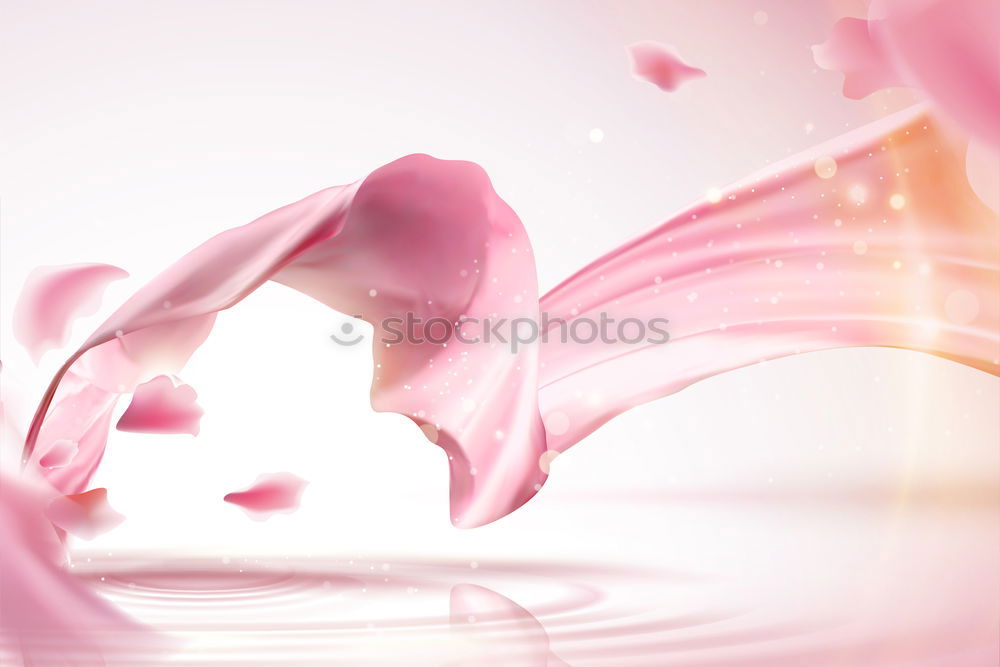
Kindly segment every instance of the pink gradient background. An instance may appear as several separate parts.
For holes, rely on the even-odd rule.
[[[674,664],[725,664],[810,656],[813,664],[992,664],[996,655],[997,602],[998,380],[982,373],[913,352],[861,349],[812,354],[720,376],[618,418],[552,463],[553,477],[527,510],[473,532],[455,531],[446,521],[446,465],[401,416],[372,414],[366,403],[372,365],[366,350],[332,348],[325,335],[345,319],[271,284],[220,319],[215,333],[183,373],[207,410],[199,437],[117,434],[98,478],[128,522],[82,547],[80,558],[153,550],[214,555],[232,562],[246,554],[336,555],[364,560],[438,558],[487,564],[513,558],[538,575],[544,563],[596,562],[683,572],[699,583],[652,574],[636,589],[617,587],[606,574],[565,569],[551,581],[582,580],[602,592],[583,612],[608,612],[607,629],[634,607],[665,615],[736,609],[738,616],[708,630],[674,629]],[[350,182],[388,160],[413,151],[480,162],[523,221],[535,249],[542,292],[592,258],[635,235],[714,187],[913,102],[914,93],[896,88],[857,102],[842,98],[840,75],[816,69],[809,50],[842,15],[864,16],[863,3],[424,3],[420,8],[381,4],[214,5],[10,7],[0,72],[10,104],[0,110],[4,136],[0,306],[4,323],[24,278],[35,265],[95,261],[124,266],[134,277],[112,286],[102,314],[75,327],[76,345],[113,304],[201,239],[329,184]],[[300,512],[261,524],[244,521],[220,497],[267,470],[291,470],[310,480]],[[625,44],[660,38],[710,74],[669,96],[629,76]],[[23,382],[18,393],[35,396],[59,357],[46,355],[40,373],[3,328],[4,373]],[[549,631],[552,651],[572,664],[622,664],[567,633]],[[517,579],[482,583],[533,611],[558,584],[531,587]],[[478,568],[437,575],[455,585],[476,582]],[[618,658],[643,640],[629,634]]]

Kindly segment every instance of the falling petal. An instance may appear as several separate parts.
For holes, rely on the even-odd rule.
[[[45,509],[55,491],[42,480],[30,479],[25,475],[10,475],[0,472],[0,596],[0,654],[13,643],[25,664],[40,665],[105,665],[107,659],[126,649],[149,648],[157,639],[63,567],[64,551],[57,532],[45,515]],[[88,511],[75,501],[58,498],[48,508],[69,515],[67,523],[86,522]],[[113,664],[128,664],[114,660]]]
[[[279,473],[266,473],[259,476],[252,486],[243,491],[228,493],[223,501],[242,507],[250,517],[256,520],[264,520],[276,513],[292,513],[298,508],[301,495],[308,482],[291,473],[281,472]]]
[[[897,72],[880,42],[876,41],[869,29],[869,22],[863,19],[853,18],[843,18],[835,23],[828,41],[812,47],[815,62],[821,68],[844,73],[843,94],[850,99],[861,99],[878,90],[889,87],[906,85],[902,77]]]
[[[664,91],[673,91],[686,81],[706,76],[705,72],[698,68],[690,66],[683,62],[673,47],[652,41],[645,41],[632,44],[627,49],[631,59],[633,75],[638,78],[652,83]]]
[[[39,267],[30,273],[14,308],[13,325],[15,338],[27,349],[33,360],[37,363],[46,351],[64,346],[68,340],[71,326],[76,318],[93,314],[98,310],[105,289],[109,283],[129,276],[123,269],[104,264],[76,264],[74,265]]]
[[[829,41],[813,48],[816,62],[820,67],[841,71],[845,74],[844,95],[857,100],[883,87],[904,85],[923,90],[937,109],[951,117],[967,132],[995,148],[1000,148],[1000,60],[996,47],[1000,40],[1000,2],[989,0],[874,0],[869,7],[868,20],[846,17],[835,24]]]
[[[200,419],[203,414],[202,408],[196,404],[197,395],[193,388],[185,384],[175,385],[169,377],[162,375],[141,385],[137,388],[130,404],[119,420],[116,427],[120,431],[140,433],[183,434],[197,435],[200,427]]]
[[[107,490],[103,488],[96,488],[84,493],[60,496],[50,502],[45,512],[46,517],[56,526],[83,539],[89,540],[116,527],[126,518],[114,510],[107,501]]]

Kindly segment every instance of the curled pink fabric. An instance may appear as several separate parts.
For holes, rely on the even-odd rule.
[[[407,341],[374,347],[376,370],[370,399],[375,410],[399,412],[417,423],[426,437],[447,452],[451,473],[451,508],[454,525],[471,528],[500,518],[530,499],[547,479],[547,461],[620,412],[726,370],[786,355],[845,346],[889,346],[923,350],[996,374],[1000,314],[995,214],[980,202],[965,180],[964,150],[919,108],[898,114],[767,169],[725,189],[717,200],[697,202],[650,232],[599,259],[539,299],[531,247],[521,223],[476,164],[411,155],[384,166],[359,183],[326,189],[206,241],[132,296],[97,329],[54,378],[33,420],[25,451],[29,465],[36,461],[35,442],[68,439],[81,443],[73,464],[44,473],[65,494],[83,490],[103,451],[111,409],[118,395],[169,366],[177,370],[208,334],[216,311],[233,306],[267,279],[286,284],[342,312],[356,314],[375,324],[408,314],[460,323],[463,317],[539,320],[542,311],[572,327],[601,318],[670,319],[668,344],[562,341],[554,322],[548,339],[518,346]]]

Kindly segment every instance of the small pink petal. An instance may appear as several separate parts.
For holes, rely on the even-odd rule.
[[[827,70],[838,71],[844,74],[843,94],[850,99],[861,99],[882,88],[905,85],[903,77],[897,72],[877,35],[877,31],[870,29],[869,20],[848,17],[841,19],[834,24],[829,39],[824,43],[812,47],[815,62],[820,67]]]
[[[869,7],[869,30],[891,55],[896,68],[910,84],[923,90],[938,109],[947,114],[965,130],[996,149],[1000,147],[1000,57],[1000,2],[992,0],[874,0]]]
[[[204,411],[196,404],[197,394],[190,385],[182,384],[175,386],[169,377],[161,375],[141,385],[137,388],[130,404],[121,417],[116,427],[120,431],[142,433],[181,434],[198,435],[200,427],[200,419]]]
[[[267,473],[260,475],[252,486],[244,491],[229,493],[224,497],[224,501],[242,507],[254,520],[265,520],[275,513],[291,513],[298,508],[301,495],[308,482],[291,473],[282,472],[280,473]]]
[[[107,490],[103,488],[96,488],[80,494],[60,496],[49,503],[45,513],[47,517],[52,523],[66,531],[84,539],[89,540],[114,528],[124,521],[125,517],[113,509],[107,502]]]
[[[71,440],[65,439],[59,439],[54,442],[47,452],[43,455],[39,461],[39,465],[45,468],[59,468],[64,467],[70,463],[76,455],[79,448],[77,443]]]
[[[673,47],[652,41],[646,41],[633,44],[627,47],[632,63],[632,72],[636,77],[652,83],[665,91],[673,91],[686,81],[706,76],[706,72],[698,68],[692,67],[683,62]]]
[[[73,265],[38,267],[29,274],[15,307],[13,315],[14,336],[27,350],[36,364],[46,351],[64,346],[67,342],[73,321],[79,317],[93,314],[99,309],[104,289],[111,282],[125,278],[129,275],[122,269],[104,264],[77,264]]]
[[[158,639],[93,589],[85,580],[70,573],[64,566],[65,548],[51,522],[45,516],[45,508],[52,499],[53,490],[42,480],[26,474],[10,474],[0,470],[0,603],[0,656],[0,663],[40,665],[133,664],[141,641],[143,651]]]

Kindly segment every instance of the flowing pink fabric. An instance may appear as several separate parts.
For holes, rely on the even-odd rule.
[[[697,202],[658,227],[590,264],[539,300],[531,247],[521,223],[476,165],[415,155],[399,159],[352,185],[330,188],[210,239],[134,294],[73,353],[52,381],[37,410],[25,443],[23,478],[4,482],[0,503],[4,571],[19,574],[0,580],[2,604],[56,633],[62,644],[91,641],[80,629],[97,624],[125,630],[131,625],[58,567],[58,536],[42,513],[54,497],[84,493],[103,454],[116,401],[153,377],[177,373],[210,332],[217,311],[233,306],[268,279],[286,284],[332,307],[376,323],[408,313],[427,319],[551,317],[546,340],[511,348],[506,345],[416,342],[374,346],[376,368],[371,397],[375,410],[403,413],[449,455],[453,522],[467,528],[499,519],[525,502],[544,484],[552,458],[622,411],[727,370],[782,356],[843,346],[874,345],[922,350],[995,374],[1000,363],[997,216],[978,199],[966,181],[964,148],[919,109],[903,112],[764,170],[724,190],[721,197]],[[670,339],[666,344],[561,340],[561,327],[586,329],[603,316],[628,325],[666,318]],[[44,467],[41,459],[67,441],[76,443],[77,453],[61,467]],[[30,628],[5,627],[3,631],[24,644]],[[37,476],[44,491],[32,491],[21,483]],[[547,653],[540,634],[537,654]]]
[[[55,377],[38,410],[27,439],[26,453],[33,465],[35,440],[69,439],[81,443],[73,464],[44,473],[64,493],[80,493],[100,459],[115,398],[161,367],[179,367],[208,334],[215,312],[234,305],[268,279],[286,284],[338,310],[376,323],[408,313],[457,322],[463,317],[539,318],[540,310],[573,324],[581,319],[670,319],[668,344],[580,343],[553,336],[512,350],[505,345],[417,342],[374,346],[373,408],[406,415],[449,454],[452,518],[458,527],[478,526],[504,516],[531,498],[546,479],[546,462],[622,411],[726,370],[786,355],[845,346],[874,345],[924,350],[996,374],[1000,315],[995,214],[980,202],[966,182],[963,150],[920,109],[901,113],[770,168],[726,189],[719,202],[702,201],[577,273],[539,301],[530,244],[519,221],[477,165],[412,155],[380,168],[360,183],[327,189],[205,242],[140,290],[99,327]]]

